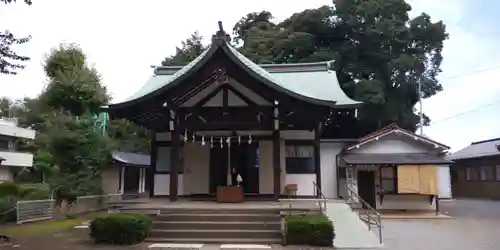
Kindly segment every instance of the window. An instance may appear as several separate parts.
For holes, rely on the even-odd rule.
[[[380,185],[383,192],[388,193],[396,193],[397,191],[397,168],[395,167],[384,167],[380,169],[380,181],[381,179]]]
[[[4,138],[0,139],[0,150],[8,150],[9,148],[9,140],[7,139],[2,139]]]
[[[494,181],[495,179],[495,168],[492,166],[483,166],[479,168],[480,172],[480,181]]]
[[[466,170],[466,181],[478,181],[479,179],[479,173],[478,168],[474,167],[467,167]]]
[[[311,145],[287,145],[286,148],[285,163],[286,161],[286,173],[291,174],[315,174],[314,159],[314,147]]]
[[[171,159],[171,148],[166,146],[157,147],[156,172],[169,173],[170,173]],[[184,163],[182,146],[179,151],[179,157],[180,165],[178,173],[183,173],[183,167]]]

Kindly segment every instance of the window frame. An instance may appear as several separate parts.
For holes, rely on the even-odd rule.
[[[465,169],[465,181],[468,182],[500,182],[500,165],[478,165],[476,166],[466,166]],[[486,173],[485,169],[489,169],[491,170],[490,174],[492,175],[488,177],[487,171]]]
[[[295,140],[288,140],[286,141],[285,142],[285,156],[284,154],[285,162],[285,173],[288,174],[316,174],[317,169],[316,171],[315,156],[314,158],[315,152],[314,141],[308,141],[310,140],[305,141]],[[289,164],[288,159],[302,159],[300,158],[306,159],[310,159],[312,165],[312,169],[307,168],[303,168],[309,171],[289,171]],[[288,157],[287,155],[287,151],[288,153],[287,147],[307,147],[311,149],[311,156],[309,157]],[[296,168],[299,169],[301,168]]]
[[[155,147],[156,152],[155,167],[155,174],[170,174],[171,172],[171,165],[170,167],[171,161],[171,154],[170,156],[171,148],[172,146],[168,144],[160,144]],[[164,169],[158,169],[158,158],[159,160],[158,153],[160,148],[167,148],[169,152],[169,155],[168,170]],[[183,174],[184,172],[184,149],[183,145],[180,145],[179,150],[179,167],[178,174]]]
[[[383,167],[379,169],[379,183],[381,192],[387,194],[397,194],[398,192],[398,177],[397,166],[393,166],[389,167]],[[384,188],[384,180],[391,181],[392,179],[392,185],[394,186],[393,190],[386,191]],[[384,177],[382,174],[383,168],[388,169],[390,168],[392,171],[392,177]]]

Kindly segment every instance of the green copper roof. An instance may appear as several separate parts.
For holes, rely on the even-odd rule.
[[[121,103],[112,105],[111,106],[132,102],[149,95],[153,95],[156,90],[168,88],[180,81],[175,81],[206,63],[213,53],[218,49],[222,49],[232,58],[250,73],[258,77],[269,86],[279,91],[285,92],[292,96],[308,101],[321,104],[338,107],[357,107],[362,103],[351,99],[350,99],[341,88],[338,82],[337,77],[335,72],[331,70],[332,61],[315,63],[291,64],[275,64],[257,65],[240,53],[226,41],[218,44],[213,45],[186,66],[178,66],[154,67],[154,74],[139,91]]]

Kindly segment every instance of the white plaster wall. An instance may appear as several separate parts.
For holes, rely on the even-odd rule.
[[[120,190],[119,183],[120,174],[119,167],[115,165],[110,165],[102,172],[101,179],[101,183],[104,195],[105,194],[114,194],[119,193]]]
[[[169,187],[170,175],[168,174],[155,174],[154,193],[154,195],[169,195]],[[184,188],[183,179],[183,174],[179,174],[178,177],[178,195],[184,195],[184,191],[183,186]]]
[[[313,184],[316,180],[316,174],[286,174],[285,179],[284,185],[282,186],[289,184],[297,184],[298,189],[297,194],[299,196],[312,196],[315,194],[314,189],[314,184]]]
[[[406,136],[392,134],[380,138],[379,140],[374,140],[363,145],[350,151],[350,153],[359,154],[357,153],[370,154],[374,154],[397,153],[428,153],[432,150],[436,150],[432,147],[429,147],[428,144],[424,144]]]
[[[341,151],[345,144],[336,142],[321,142],[320,147],[320,154],[321,160],[320,164],[321,170],[321,177],[322,191],[325,196],[330,199],[337,198],[337,167],[336,157]]]
[[[314,131],[300,130],[301,131],[291,130],[282,130],[284,131],[280,131],[280,136],[282,139],[301,140],[313,140],[314,138]]]
[[[260,141],[259,144],[260,157],[259,172],[259,194],[274,194],[273,181],[273,155],[272,153],[273,149],[273,145],[272,141]]]
[[[438,167],[438,181],[439,195],[438,195],[440,199],[452,199],[451,182],[450,170],[449,165],[442,165]]]
[[[197,142],[198,143],[189,143],[185,144],[183,151],[184,162],[183,185],[184,195],[201,194],[209,194],[209,177],[210,147],[207,145],[201,147],[201,143]]]

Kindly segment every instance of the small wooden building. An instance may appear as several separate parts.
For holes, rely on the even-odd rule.
[[[452,184],[452,190],[454,197],[475,198],[500,199],[500,138],[474,142],[469,146],[458,151],[447,157],[454,162],[451,168]]]
[[[448,167],[451,162],[444,158],[444,154],[450,148],[445,145],[425,137],[417,135],[393,124],[387,127],[366,136],[344,149],[341,154],[341,171],[345,172],[343,180],[339,180],[339,184],[346,183],[346,190],[341,190],[342,196],[352,196],[352,193],[356,193],[372,207],[378,210],[438,210],[438,198],[442,181],[449,186],[449,180]]]
[[[108,168],[104,169],[102,175],[102,186],[104,194],[113,194],[117,193],[128,194],[139,194],[146,193],[148,189],[146,178],[148,170],[150,167],[150,156],[146,154],[145,154],[116,151],[111,154],[112,161]]]

